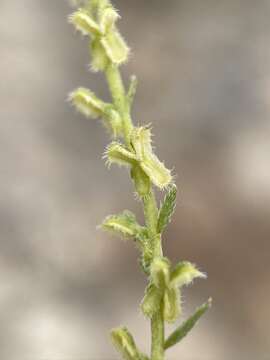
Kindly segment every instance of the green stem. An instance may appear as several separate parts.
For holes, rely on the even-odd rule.
[[[120,72],[117,66],[110,63],[107,68],[105,73],[112,97],[116,108],[119,112],[122,118],[123,124],[124,135],[127,147],[130,147],[130,134],[133,127],[126,95],[125,89]]]
[[[113,101],[116,108],[122,117],[125,141],[127,146],[130,147],[130,134],[133,128],[132,120],[131,120],[129,104],[127,100],[125,89],[120,72],[117,66],[110,64],[106,70],[106,76]],[[161,237],[157,232],[158,210],[155,195],[153,189],[151,189],[148,196],[143,199],[143,203],[145,219],[152,245],[154,257],[158,257],[162,256]],[[163,305],[161,304],[159,312],[155,315],[151,321],[152,342],[151,351],[151,360],[164,360],[164,328],[163,309]]]

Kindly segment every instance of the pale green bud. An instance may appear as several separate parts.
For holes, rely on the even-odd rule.
[[[151,265],[151,277],[153,282],[157,288],[162,289],[169,285],[170,279],[170,263],[168,259],[164,258],[155,258]]]
[[[102,71],[103,71],[107,68],[109,61],[108,57],[100,41],[100,38],[98,37],[91,42],[91,54],[92,58],[91,65],[91,70],[95,72]]]
[[[162,189],[170,184],[172,177],[170,172],[158,159],[154,154],[152,149],[151,140],[151,133],[149,128],[145,127],[140,127],[133,130],[131,137],[131,142],[134,149],[139,162],[142,169],[151,180],[156,186]]]
[[[190,284],[195,278],[206,278],[206,275],[198,270],[194,265],[189,262],[179,262],[175,267],[171,273],[171,275],[170,284],[173,286],[177,286],[181,287],[181,286]]]
[[[126,149],[123,145],[117,142],[111,142],[113,143],[109,144],[105,152],[104,157],[106,159],[109,166],[114,163],[115,164],[127,166],[132,165],[136,162],[136,158],[135,154]]]
[[[105,34],[114,28],[116,22],[120,17],[116,10],[111,6],[109,6],[104,9],[100,11],[100,27],[103,34]]]
[[[95,94],[89,90],[85,88],[79,88],[75,90],[70,94],[69,98],[72,103],[77,109],[78,110],[86,116],[89,117],[95,118],[102,117],[108,105],[98,98],[97,98]]]
[[[159,289],[153,284],[149,284],[146,289],[144,297],[141,304],[141,309],[144,315],[149,318],[152,318],[154,314],[158,312],[159,311],[162,297],[162,291]]]
[[[113,30],[108,32],[105,36],[101,37],[101,42],[108,57],[111,61],[113,63],[117,65],[120,65],[124,63],[128,60],[129,52],[130,51],[123,38],[120,34],[116,29]]]
[[[163,312],[164,320],[170,323],[174,322],[179,316],[181,314],[180,293],[179,289],[173,287],[171,288],[166,288],[164,295],[163,302]]]
[[[141,360],[140,358],[140,354],[135,344],[134,340],[132,336],[126,327],[121,327],[123,328],[117,328],[112,330],[111,333],[111,338],[114,345],[117,351],[122,355],[125,360]]]
[[[132,179],[134,182],[135,188],[139,196],[142,198],[148,195],[150,191],[151,186],[150,179],[144,172],[138,164],[135,164],[131,169],[131,175]]]
[[[91,17],[88,12],[84,9],[79,9],[69,16],[69,20],[75,27],[78,30],[84,35],[96,36],[101,34],[101,31],[99,26]]]
[[[139,239],[142,231],[143,231],[143,227],[142,227],[137,223],[135,215],[131,212],[126,210],[122,213],[117,215],[112,215],[107,217],[102,224],[102,228],[108,231],[115,233],[124,237],[125,238],[132,238]]]
[[[122,120],[120,114],[112,107],[114,106],[108,106],[106,109],[104,116],[106,120],[105,122],[105,126],[111,131],[114,138],[119,137],[123,135],[123,131]]]

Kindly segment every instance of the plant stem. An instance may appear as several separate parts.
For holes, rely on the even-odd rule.
[[[113,65],[114,64],[109,64],[106,70],[106,76],[109,87],[115,106],[118,110],[122,118],[124,132],[125,140],[127,147],[130,148],[130,134],[133,127],[128,104],[127,105],[127,100],[124,86],[120,72],[117,66]]]
[[[132,120],[130,113],[130,109],[127,103],[127,99],[125,89],[120,72],[117,66],[109,63],[105,73],[114,104],[122,117],[125,140],[127,147],[130,147],[130,134],[133,128]],[[155,195],[153,189],[151,189],[148,195],[143,199],[143,204],[145,219],[151,241],[154,257],[158,257],[162,256],[161,237],[157,232],[158,209],[157,207]],[[152,344],[151,347],[151,360],[164,360],[164,328],[163,309],[163,305],[161,304],[159,312],[155,315],[151,321]]]

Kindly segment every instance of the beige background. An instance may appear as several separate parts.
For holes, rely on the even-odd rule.
[[[115,360],[117,356],[109,342],[107,330],[122,323],[128,326],[142,349],[148,350],[149,331],[148,323],[138,311],[146,280],[138,268],[136,251],[131,243],[125,243],[96,230],[96,226],[108,214],[127,208],[134,211],[141,219],[140,203],[134,201],[133,190],[125,171],[113,167],[109,173],[100,157],[109,139],[98,122],[87,120],[73,111],[65,100],[69,91],[80,85],[88,86],[107,100],[108,95],[103,76],[87,73],[88,59],[87,45],[65,20],[72,9],[65,0],[1,0],[0,5],[0,93],[0,162],[1,166],[0,211],[0,360]],[[176,214],[164,241],[165,253],[175,261],[182,259],[193,261],[209,275],[208,281],[198,281],[184,292],[185,316],[211,295],[214,300],[213,309],[183,343],[168,353],[168,360],[268,360],[270,348],[269,328],[270,172],[270,65],[270,1],[232,0],[223,1],[205,0],[135,0],[115,1],[123,17],[120,26],[133,49],[131,61],[123,70],[126,77],[135,72],[140,80],[134,113],[137,123],[153,123],[157,153],[178,174],[176,180],[180,193]]]

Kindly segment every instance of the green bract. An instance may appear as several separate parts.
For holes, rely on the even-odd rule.
[[[173,181],[171,172],[158,158],[155,154],[152,145],[152,134],[149,126],[135,126],[132,120],[131,111],[137,87],[137,78],[132,75],[127,91],[118,67],[127,61],[129,53],[129,49],[116,26],[119,16],[109,0],[73,0],[81,6],[69,18],[70,22],[84,35],[89,36],[89,45],[91,56],[91,71],[103,71],[106,77],[111,97],[111,102],[105,102],[97,97],[95,93],[81,86],[70,94],[70,100],[77,110],[87,117],[100,118],[110,133],[112,140],[105,150],[104,157],[108,166],[115,164],[126,167],[129,171],[134,187],[137,199],[143,204],[144,224],[140,225],[132,212],[126,210],[119,214],[107,216],[101,226],[105,230],[113,233],[125,239],[133,239],[140,253],[139,260],[142,270],[148,277],[148,282],[141,305],[142,312],[151,322],[151,356],[149,357],[141,352],[136,345],[131,333],[124,327],[113,329],[111,333],[111,339],[117,350],[125,360],[164,360],[166,350],[181,341],[210,306],[210,301],[196,310],[194,314],[172,332],[170,336],[165,341],[165,322],[173,323],[181,314],[181,294],[184,286],[188,285],[196,278],[206,278],[205,274],[201,272],[190,262],[179,262],[174,268],[169,260],[163,255],[162,240],[164,231],[171,221],[176,203],[177,188]],[[167,192],[161,205],[157,206],[154,188],[161,190],[166,188]]]

